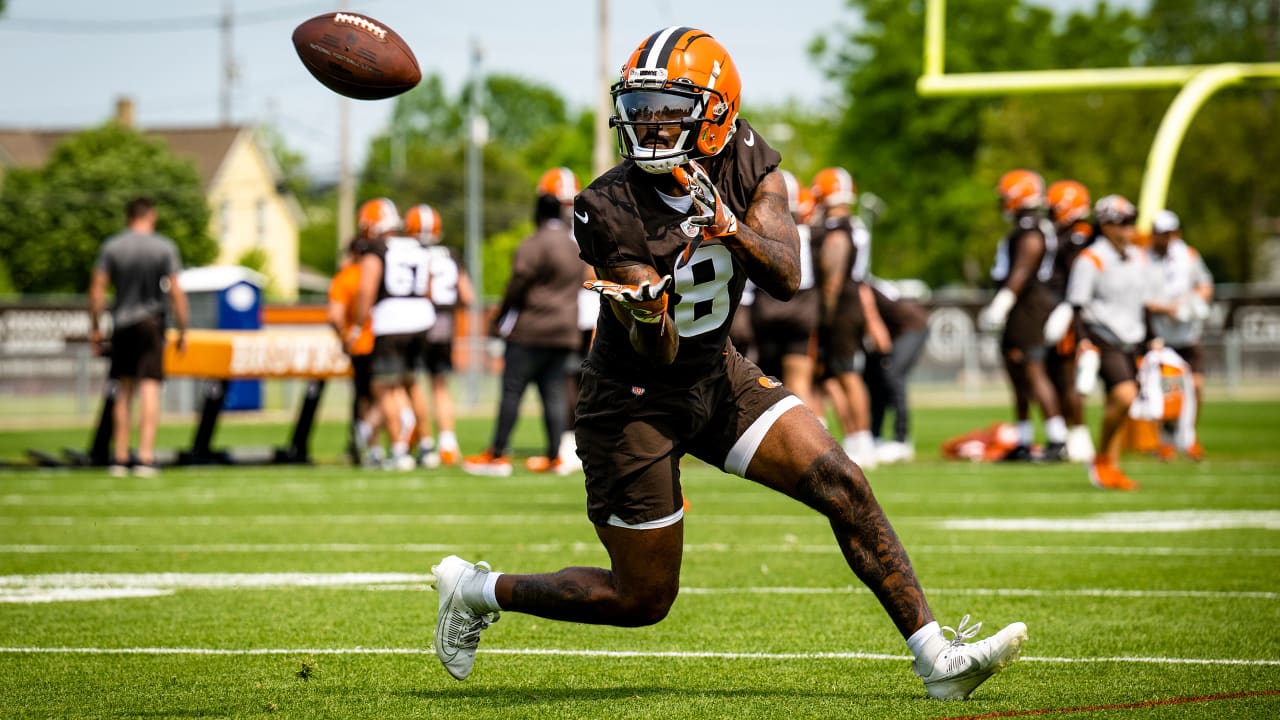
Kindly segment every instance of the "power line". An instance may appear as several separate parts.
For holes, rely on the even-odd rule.
[[[54,34],[153,34],[217,29],[223,21],[223,14],[208,14],[204,15],[166,18],[111,19],[82,19],[7,17],[0,18],[0,31],[8,30]],[[253,25],[311,16],[329,6],[325,3],[309,2],[236,14],[235,21],[237,25]]]

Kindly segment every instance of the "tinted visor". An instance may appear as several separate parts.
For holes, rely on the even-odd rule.
[[[621,121],[630,124],[654,124],[678,122],[694,116],[701,101],[701,97],[659,92],[631,92],[620,95],[616,100]]]

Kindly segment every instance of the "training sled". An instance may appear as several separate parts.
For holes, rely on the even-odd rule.
[[[309,443],[314,420],[327,380],[351,375],[350,362],[333,332],[316,330],[280,331],[246,331],[188,330],[185,350],[178,352],[176,331],[170,330],[165,344],[164,367],[166,378],[180,377],[207,380],[198,422],[188,448],[180,450],[165,465],[310,464]],[[308,381],[287,445],[268,452],[214,448],[212,443],[230,382],[245,379],[302,379]],[[64,448],[60,457],[31,448],[27,455],[40,467],[105,467],[113,463],[114,405],[119,386],[110,380],[104,387],[101,413],[87,452]]]

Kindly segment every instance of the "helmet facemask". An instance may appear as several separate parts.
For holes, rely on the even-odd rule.
[[[715,155],[725,146],[733,133],[736,114],[721,93],[712,88],[698,85],[684,78],[669,82],[664,68],[651,69],[631,68],[625,79],[615,84],[611,90],[614,100],[616,114],[610,118],[610,124],[617,132],[620,154],[625,158],[633,160],[641,169],[654,174],[666,173],[692,160]],[[706,126],[720,127],[727,122],[731,125],[726,133],[707,132]]]

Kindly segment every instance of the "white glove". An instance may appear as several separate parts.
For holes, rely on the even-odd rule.
[[[713,182],[703,167],[695,161],[690,161],[686,167],[678,166],[671,173],[689,193],[699,213],[689,218],[689,224],[703,228],[703,237],[709,239],[737,233],[737,219],[733,212],[721,199]]]
[[[1064,302],[1058,304],[1049,315],[1044,325],[1044,333],[1046,344],[1057,344],[1066,333],[1069,328],[1073,318],[1073,307],[1069,304]]]
[[[981,329],[988,331],[996,331],[1003,328],[1009,313],[1018,298],[1009,288],[1002,288],[988,305],[979,313],[978,322]]]
[[[661,322],[667,310],[667,291],[673,281],[670,274],[662,277],[656,285],[646,282],[636,286],[600,280],[584,283],[583,288],[597,292],[620,304],[632,314],[636,321],[649,324]]]

